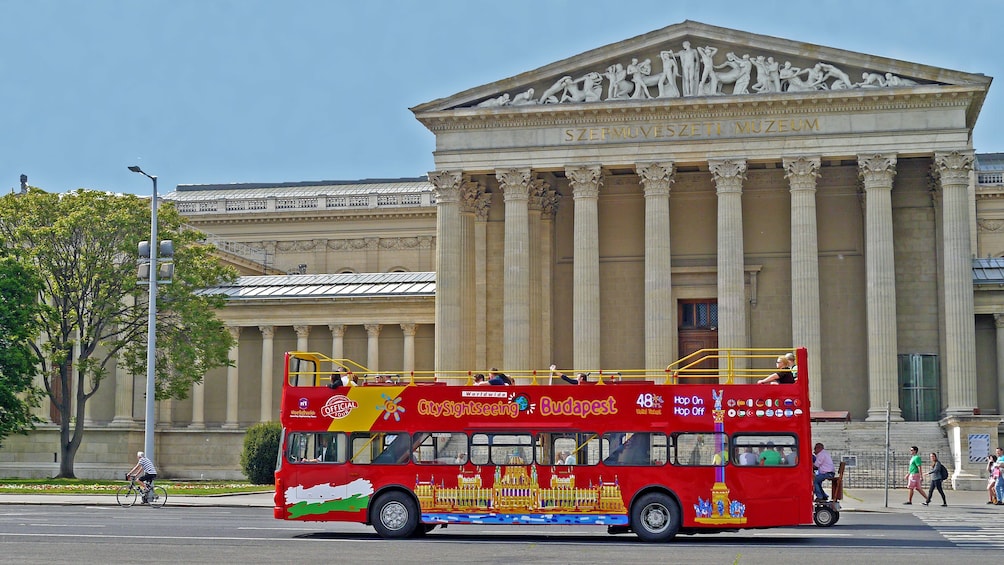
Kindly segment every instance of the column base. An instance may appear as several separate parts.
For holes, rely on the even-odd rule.
[[[887,410],[884,408],[869,408],[867,416],[865,420],[867,422],[886,421],[887,417]],[[889,409],[889,420],[895,422],[902,422],[903,421],[901,410],[897,407]]]
[[[221,426],[221,429],[228,430],[234,430],[239,429],[239,424],[235,423],[226,423]]]
[[[134,419],[121,417],[113,419],[108,425],[109,427],[118,428],[124,428],[133,427],[137,425],[137,423]]]
[[[199,430],[206,429],[205,423],[192,423],[187,426],[188,429],[195,429]]]

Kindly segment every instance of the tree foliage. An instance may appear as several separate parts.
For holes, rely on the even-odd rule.
[[[44,283],[35,270],[12,254],[5,255],[0,247],[0,446],[6,437],[14,433],[26,433],[39,420],[30,412],[38,403],[39,389],[35,387],[33,381],[38,369],[31,346],[32,341],[38,336],[40,317],[45,307],[37,299]]]
[[[274,476],[281,435],[281,424],[277,422],[263,422],[250,426],[245,436],[240,460],[243,471],[250,482],[257,485],[274,484]]]
[[[84,189],[56,195],[32,188],[25,194],[13,194],[0,198],[0,247],[19,251],[41,275],[43,282],[39,297],[48,307],[41,318],[41,341],[33,346],[46,390],[54,406],[61,433],[60,477],[73,477],[73,458],[83,436],[84,406],[98,390],[114,359],[133,374],[146,374],[148,285],[137,280],[138,243],[150,237],[150,200]],[[199,292],[236,276],[213,257],[213,247],[202,243],[203,234],[183,227],[182,218],[169,202],[158,207],[158,237],[175,241],[175,272],[172,284],[159,285],[157,307],[156,398],[184,398],[192,385],[210,369],[228,364],[227,354],[233,340],[215,313],[224,303],[224,298]]]

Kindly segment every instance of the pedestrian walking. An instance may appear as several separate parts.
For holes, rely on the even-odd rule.
[[[942,484],[948,477],[948,470],[938,459],[937,453],[930,452],[931,470],[925,474],[931,476],[931,481],[928,493],[925,500],[922,504],[926,506],[930,504],[935,488],[940,494],[943,502],[942,507],[947,507],[947,501]]]
[[[926,501],[926,496],[922,488],[922,460],[918,453],[919,450],[917,446],[911,446],[910,451],[911,457],[906,477],[908,492],[908,501],[904,502],[905,505],[911,505],[913,496],[915,491],[919,493]]]

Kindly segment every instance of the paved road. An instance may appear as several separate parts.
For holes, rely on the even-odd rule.
[[[436,530],[424,539],[389,541],[380,539],[370,527],[354,524],[276,522],[272,517],[270,493],[216,497],[170,496],[167,507],[158,510],[141,507],[122,509],[115,505],[114,496],[0,495],[0,562],[91,563],[261,563],[317,562],[358,563],[392,562],[479,563],[768,563],[772,565],[823,561],[843,564],[902,563],[916,564],[918,558],[955,562],[987,558],[992,550],[1004,550],[1004,507],[986,506],[983,493],[948,492],[950,507],[903,506],[904,493],[890,492],[887,507],[883,490],[849,491],[838,526],[830,528],[803,527],[679,537],[669,545],[640,544],[633,535],[609,536],[601,529],[585,527],[550,527],[457,526]]]

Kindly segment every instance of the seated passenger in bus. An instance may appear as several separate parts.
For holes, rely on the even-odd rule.
[[[739,465],[750,466],[754,466],[758,464],[758,457],[753,451],[752,447],[745,447],[744,451],[739,455],[738,462]]]
[[[797,463],[797,453],[793,447],[781,448],[785,452],[783,458],[783,464],[789,466],[795,466]]]
[[[787,359],[783,356],[781,356],[776,359],[776,372],[764,378],[757,381],[758,384],[791,384],[795,383],[795,377],[790,368]]]
[[[473,385],[480,386],[490,384],[485,380],[485,374],[479,373],[474,375],[473,380]]]
[[[565,458],[563,461],[565,465],[576,465],[577,463],[576,457],[575,453],[569,453]]]
[[[768,442],[765,449],[760,453],[759,460],[760,465],[773,466],[781,465],[782,461],[782,458],[780,454],[775,448],[773,442]]]

